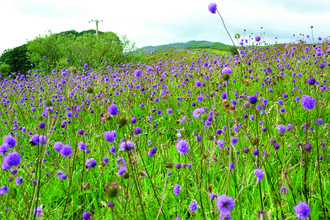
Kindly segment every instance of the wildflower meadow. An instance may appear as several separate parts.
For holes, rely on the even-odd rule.
[[[151,60],[144,62],[128,62],[111,65],[102,57],[95,57],[92,62],[84,63],[65,69],[60,68],[43,71],[35,69],[6,78],[2,77],[0,83],[0,166],[0,219],[163,219],[167,220],[200,219],[330,219],[329,180],[329,104],[330,82],[329,66],[330,40],[320,38],[315,42],[308,36],[304,40],[283,45],[266,45],[260,36],[245,38],[235,34],[237,54],[192,56],[168,56],[164,59],[157,58],[158,51],[153,52]],[[215,3],[208,5],[209,13],[218,14],[225,25]]]

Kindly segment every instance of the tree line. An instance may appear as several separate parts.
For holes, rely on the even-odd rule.
[[[112,64],[132,61],[132,59],[138,60],[138,54],[134,53],[136,49],[134,43],[131,43],[124,35],[121,40],[114,32],[103,32],[99,31],[97,37],[94,29],[78,32],[74,30],[59,32],[61,33],[53,33],[50,31],[44,36],[39,35],[34,39],[21,46],[4,50],[0,57],[0,73],[3,77],[20,72],[20,73],[25,75],[30,70],[34,69],[45,70],[47,72],[57,68],[68,68],[72,65],[77,67],[85,63],[100,62],[103,60],[108,62],[109,65],[114,65]]]

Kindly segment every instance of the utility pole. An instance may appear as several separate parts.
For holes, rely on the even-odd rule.
[[[89,22],[89,23],[94,22],[96,23],[96,36],[98,36],[98,24],[99,22],[103,22],[103,20],[99,21],[100,20],[92,20],[90,21]]]

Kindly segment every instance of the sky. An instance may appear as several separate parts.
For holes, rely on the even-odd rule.
[[[168,0],[164,1],[152,0],[128,0],[124,1],[112,0],[87,0],[1,0],[0,13],[1,29],[0,40],[0,54],[6,49],[17,47],[40,35],[44,36],[49,30],[53,33],[70,30],[82,31],[96,28],[96,24],[89,20],[103,20],[99,25],[99,31],[112,31],[120,37],[124,35],[139,48],[146,46],[150,46],[194,40],[204,40],[232,44],[224,28],[219,15],[209,13],[208,6],[211,2],[217,4],[217,8],[224,20],[229,32],[232,37],[237,33],[246,38],[250,36],[262,35],[266,43],[286,43],[304,39],[308,42],[312,39],[306,39],[306,35],[311,35],[311,25],[315,42],[319,36],[324,39],[330,36],[330,14],[328,10],[330,6],[330,0],[248,0],[223,0],[219,1],[193,0]]]

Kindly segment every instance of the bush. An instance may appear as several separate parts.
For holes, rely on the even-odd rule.
[[[9,75],[10,69],[11,68],[10,65],[6,64],[7,63],[2,63],[0,66],[0,73],[2,77],[7,77]]]
[[[35,63],[37,68],[42,69],[47,69],[47,72],[52,69],[61,68],[69,68],[70,66],[74,66],[78,67],[86,63],[93,67],[98,63],[105,61],[108,61],[108,65],[112,65],[118,63],[128,62],[135,58],[139,58],[132,52],[136,46],[128,41],[125,36],[121,40],[114,32],[100,32],[98,36],[94,35],[91,31],[86,31],[83,33],[77,33],[72,31],[62,32],[59,34],[54,34],[49,31],[49,33],[43,37],[39,35],[37,38],[27,43],[28,52],[30,60]],[[46,55],[46,59],[42,58]],[[68,57],[69,61],[65,61]]]

